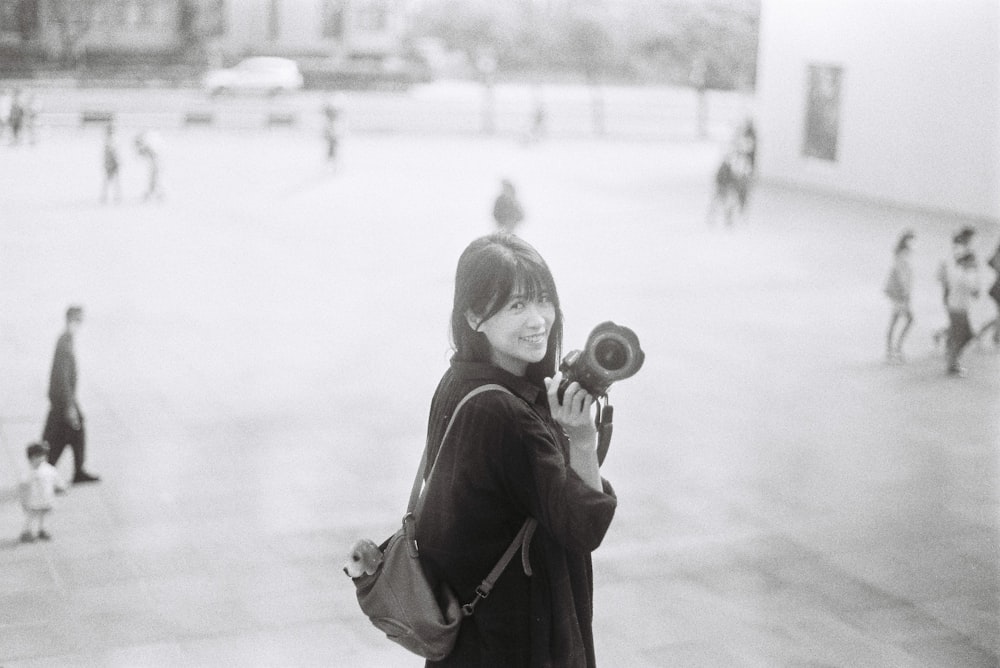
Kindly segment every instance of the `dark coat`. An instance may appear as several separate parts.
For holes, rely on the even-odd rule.
[[[618,501],[605,481],[603,494],[592,489],[569,467],[569,442],[550,415],[544,388],[488,364],[452,360],[432,400],[428,429],[428,472],[453,409],[467,392],[485,383],[499,383],[515,393],[487,392],[474,397],[460,411],[428,485],[422,512],[417,523],[417,538],[422,558],[432,575],[449,583],[463,603],[473,601],[475,589],[507,548],[527,516],[540,522],[529,549],[533,574],[529,579],[516,557],[499,578],[490,596],[478,604],[474,615],[463,622],[455,650],[446,660],[428,666],[562,667],[595,666],[592,626],[592,569],[590,553],[599,546],[611,522]]]
[[[77,372],[72,335],[67,331],[60,336],[57,342],[51,370],[48,396],[53,408],[65,409],[75,404],[77,379]]]
[[[514,196],[504,192],[497,196],[494,204],[493,215],[496,222],[500,227],[505,228],[512,227],[523,220],[524,214],[522,206]]]

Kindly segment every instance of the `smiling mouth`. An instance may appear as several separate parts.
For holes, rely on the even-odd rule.
[[[520,337],[522,340],[532,344],[539,344],[545,341],[546,333],[534,334],[536,335],[526,336]]]

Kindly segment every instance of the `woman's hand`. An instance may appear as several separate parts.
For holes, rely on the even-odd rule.
[[[562,379],[562,374],[557,372],[553,378],[546,378],[545,382],[550,410],[553,417],[566,433],[570,442],[570,467],[594,490],[603,491],[596,452],[597,432],[591,409],[595,399],[575,381],[567,386],[561,403],[558,398],[558,389]]]
[[[566,388],[561,403],[558,397],[558,389],[562,381],[562,372],[557,372],[553,378],[546,378],[545,383],[550,411],[554,419],[564,430],[573,442],[577,437],[585,439],[591,436],[596,437],[596,428],[592,412],[594,398],[575,381],[571,382]]]

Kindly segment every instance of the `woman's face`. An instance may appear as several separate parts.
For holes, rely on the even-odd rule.
[[[490,358],[495,365],[519,376],[524,376],[528,365],[542,361],[546,355],[549,337],[556,315],[555,307],[546,294],[531,300],[523,296],[513,296],[497,313],[481,323],[474,314],[467,314],[470,325],[485,335],[491,346]]]

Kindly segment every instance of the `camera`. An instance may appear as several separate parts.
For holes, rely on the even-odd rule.
[[[564,376],[556,393],[561,403],[566,387],[574,381],[596,398],[603,397],[614,382],[630,377],[639,371],[644,361],[644,355],[637,336],[631,329],[606,321],[596,326],[589,335],[583,351],[575,350],[567,354],[562,361],[559,367]]]

